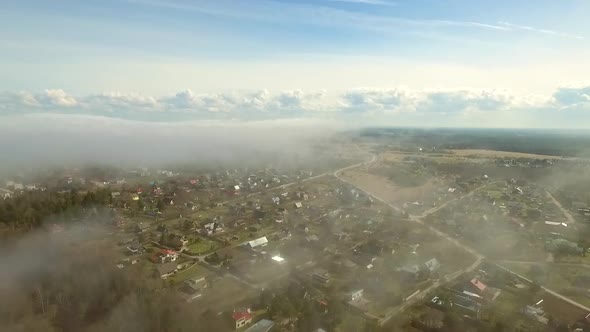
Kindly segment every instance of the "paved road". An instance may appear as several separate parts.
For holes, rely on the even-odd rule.
[[[459,271],[443,283],[449,283],[463,274],[475,270],[481,263],[485,256],[469,246],[460,242],[451,236],[425,223],[423,219],[429,215],[443,208],[453,201],[457,201],[472,195],[477,191],[486,186],[484,185],[473,190],[466,194],[446,202],[438,206],[428,210],[422,214],[417,216],[416,215],[410,216],[410,220],[426,227],[440,237],[444,238],[470,253],[476,257],[475,262],[466,269]],[[376,161],[376,156],[372,155],[371,161],[354,165],[335,171],[333,175],[340,180],[354,187],[368,195],[392,208],[397,211],[400,211],[399,207],[361,188],[340,176],[342,171],[356,167],[370,164]],[[422,299],[423,295],[412,298],[405,302],[400,306],[387,313],[386,317],[380,320],[380,324],[383,325],[393,317],[415,303]],[[540,286],[544,291],[582,309],[590,311],[590,308],[587,307],[543,286]],[[427,288],[421,291],[420,294],[425,294],[443,284],[437,281]],[[501,268],[527,281],[532,282],[528,279],[502,266],[498,265]],[[565,215],[571,217],[563,207],[547,192],[550,197],[554,200],[556,205],[561,208]]]
[[[575,223],[575,220],[568,210],[566,210],[556,198],[547,190],[545,190],[545,191],[547,195],[552,201],[562,212],[566,218],[568,222],[568,223],[572,224]]]

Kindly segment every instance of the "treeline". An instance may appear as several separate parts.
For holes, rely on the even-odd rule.
[[[0,222],[12,230],[27,230],[37,228],[41,226],[45,223],[56,223],[69,222],[83,218],[88,216],[89,212],[94,212],[98,213],[95,208],[109,204],[111,197],[109,189],[100,189],[96,191],[80,192],[74,190],[65,192],[45,191],[28,191],[10,198],[0,200]]]
[[[408,128],[372,128],[361,131],[360,136],[372,139],[381,139],[384,143],[395,144],[401,144],[407,147],[422,147],[426,148],[435,147],[439,150],[444,149],[479,149],[509,151],[513,152],[572,157],[590,157],[590,151],[587,146],[590,141],[588,133],[579,131],[538,130],[516,129],[432,129]]]

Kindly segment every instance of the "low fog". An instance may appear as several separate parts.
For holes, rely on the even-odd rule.
[[[239,161],[240,165],[259,162],[261,158],[271,158],[276,161],[294,158],[313,158],[310,148],[313,143],[330,137],[344,127],[340,124],[313,120],[269,120],[257,122],[227,121],[145,122],[94,116],[43,114],[31,114],[4,118],[0,124],[0,153],[3,157],[2,170],[10,169],[35,168],[43,166],[66,166],[95,163],[114,165],[137,166],[160,166],[183,162],[190,163],[234,163]]]

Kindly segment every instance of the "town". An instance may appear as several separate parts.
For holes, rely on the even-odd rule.
[[[267,331],[590,331],[590,262],[586,262],[589,245],[590,200],[580,179],[590,172],[590,164],[583,159],[500,151],[447,149],[443,146],[393,146],[363,137],[340,144],[321,163],[283,167],[240,167],[206,170],[185,168],[149,169],[61,169],[27,182],[24,176],[8,177],[0,191],[3,234],[11,234],[22,226],[39,228],[51,238],[69,234],[72,223],[97,232],[101,235],[85,242],[83,247],[108,257],[109,267],[134,280],[149,280],[149,292],[166,292],[190,314],[207,323],[210,330],[259,332]],[[43,291],[40,285],[32,295],[46,313]],[[19,209],[28,204],[50,206],[45,216],[30,208]]]

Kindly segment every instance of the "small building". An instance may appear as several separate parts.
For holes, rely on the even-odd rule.
[[[326,285],[330,283],[331,279],[329,274],[327,270],[323,269],[316,269],[315,271],[311,273],[311,276],[312,280],[322,285]]]
[[[162,249],[161,251],[155,254],[151,257],[151,260],[156,263],[176,262],[174,261],[176,261],[178,257],[178,253],[172,250],[166,249]]]
[[[359,290],[353,291],[351,294],[351,301],[357,301],[361,299],[362,299],[364,291],[365,290],[361,289]]]
[[[196,299],[202,296],[202,293],[205,288],[208,287],[208,283],[204,277],[200,278],[194,278],[186,280],[181,288],[179,289],[182,293],[182,295],[187,302],[191,302]]]
[[[303,206],[301,202],[297,202],[293,204],[295,205],[295,207],[299,209],[299,208],[303,208],[301,207]]]
[[[414,264],[415,265],[406,265],[399,269],[399,271],[402,275],[402,279],[408,281],[414,281],[419,279],[421,270],[419,266]]]
[[[522,309],[523,314],[545,325],[547,325],[549,320],[545,315],[544,311],[540,308],[535,306],[527,305]]]
[[[128,245],[126,248],[131,254],[140,254],[144,252],[145,250],[145,248],[137,241],[135,241]]]
[[[162,279],[166,279],[177,271],[178,267],[176,263],[172,262],[167,262],[169,263],[163,263],[156,266],[156,269],[158,274]]]
[[[248,246],[252,249],[259,247],[265,246],[268,244],[268,240],[265,235],[264,237],[259,238],[248,242]]]
[[[146,231],[149,230],[150,226],[147,224],[140,222],[138,223],[137,223],[135,227],[135,231],[138,233],[141,233]]]
[[[249,308],[245,310],[235,311],[234,311],[232,315],[232,318],[235,324],[235,328],[236,330],[249,324],[252,322],[252,315],[250,310]]]
[[[7,189],[1,188],[0,189],[0,198],[5,199],[11,198],[13,195],[13,191]]]
[[[470,282],[470,283],[474,288],[475,291],[481,294],[487,289],[487,285],[482,282],[478,279],[477,278],[473,278]]]
[[[455,295],[452,299],[452,305],[460,309],[467,314],[474,317],[479,317],[480,312],[481,308],[481,304],[478,303],[466,297],[461,296],[459,295]]]
[[[432,273],[436,272],[440,268],[440,264],[438,260],[436,258],[432,258],[426,262],[425,263],[426,268]]]
[[[276,256],[271,257],[272,260],[280,264],[284,263],[285,259],[278,255],[274,255]]]

